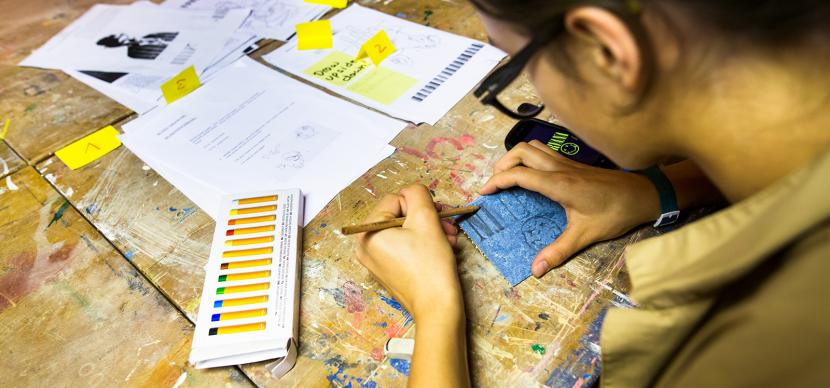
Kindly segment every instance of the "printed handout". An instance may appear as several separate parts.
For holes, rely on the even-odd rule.
[[[166,7],[194,10],[209,10],[219,17],[225,15],[228,11],[236,9],[251,9],[251,13],[239,29],[244,32],[255,35],[260,38],[267,38],[286,41],[294,34],[296,24],[316,20],[332,8],[328,6],[308,3],[302,0],[167,0],[162,5]]]
[[[160,7],[143,1],[126,6],[110,5],[96,5],[34,52],[20,64],[26,66],[67,70],[108,72],[171,76],[192,65],[200,72],[206,69],[221,51],[228,40],[250,13],[250,9],[233,9],[217,19],[211,11],[192,11]]]
[[[215,219],[220,198],[225,194],[271,186],[302,189],[306,197],[305,220],[310,220],[342,189],[395,150],[387,144],[406,124],[402,122],[351,104],[282,75],[251,59],[244,57],[217,74],[213,80],[175,104],[154,110],[124,126],[125,134],[121,137],[125,145],[179,189]]]
[[[296,38],[263,58],[269,62],[289,72],[389,115],[416,123],[424,122],[434,124],[462,98],[505,57],[505,53],[485,43],[420,25],[354,4],[331,19],[334,36],[333,49],[309,50],[298,50]],[[382,29],[397,49],[378,66],[373,65],[370,59],[354,60],[363,44]]]

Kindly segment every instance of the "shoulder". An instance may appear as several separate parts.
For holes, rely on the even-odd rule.
[[[739,281],[726,288],[710,311],[665,368],[658,385],[673,386],[773,386],[783,385],[830,386],[830,352],[826,351],[830,339],[830,286],[830,222],[825,222],[803,234],[791,244],[775,253]]]

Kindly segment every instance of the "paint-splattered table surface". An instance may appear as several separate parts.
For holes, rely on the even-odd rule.
[[[9,131],[0,146],[0,346],[7,352],[0,360],[0,386],[221,385],[248,386],[402,386],[406,382],[408,363],[385,358],[382,348],[389,337],[413,337],[415,328],[410,318],[354,259],[354,241],[338,233],[339,226],[361,221],[378,196],[417,181],[431,187],[438,201],[449,204],[467,203],[490,174],[492,163],[503,154],[502,139],[513,123],[468,95],[435,126],[409,126],[392,143],[398,150],[345,189],[305,228],[299,362],[281,381],[271,377],[265,363],[197,371],[186,363],[214,222],[123,146],[88,166],[72,172],[53,156],[56,150],[106,125],[124,123],[133,113],[60,72],[15,67],[16,63],[89,8],[94,1],[31,0],[4,7],[4,22],[0,27],[0,120],[10,119]],[[474,382],[481,386],[575,385],[593,378],[598,364],[597,318],[610,303],[625,304],[626,279],[621,258],[623,246],[653,233],[648,227],[618,240],[591,248],[541,280],[530,279],[513,288],[465,238],[458,254],[468,313],[469,348]],[[399,17],[481,40],[487,38],[472,8],[465,1],[361,0],[361,4]],[[533,94],[530,85],[524,80],[507,94],[517,103]]]

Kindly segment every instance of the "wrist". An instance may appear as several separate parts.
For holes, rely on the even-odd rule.
[[[432,295],[422,294],[422,298],[413,308],[412,315],[416,325],[434,325],[447,326],[461,324],[465,323],[465,314],[463,297],[459,285],[437,295]]]
[[[655,221],[661,214],[661,206],[658,192],[653,183],[646,177],[640,174],[632,173],[632,178],[635,182],[635,203],[639,204],[636,214],[636,218],[633,226]]]

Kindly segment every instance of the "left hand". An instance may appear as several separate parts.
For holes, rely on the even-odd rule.
[[[502,189],[518,186],[537,192],[561,204],[565,209],[568,225],[557,239],[538,253],[531,267],[534,276],[540,277],[582,249],[596,242],[618,237],[638,225],[655,219],[659,214],[659,199],[653,184],[644,176],[623,171],[599,168],[573,161],[559,154],[535,139],[532,143],[520,143],[500,159],[494,167],[494,176],[479,190],[482,195],[493,194]]]

